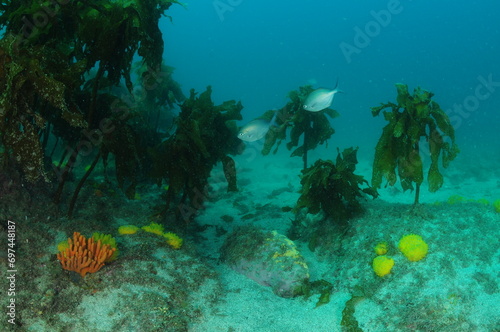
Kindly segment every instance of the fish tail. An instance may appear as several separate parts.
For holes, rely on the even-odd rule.
[[[335,93],[344,93],[344,91],[339,89],[338,86],[338,78],[337,76],[336,84],[333,90]]]
[[[275,112],[270,122],[269,127],[273,127],[275,124],[276,120],[279,110],[275,110]]]

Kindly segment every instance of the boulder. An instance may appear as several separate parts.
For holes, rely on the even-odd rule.
[[[287,298],[302,295],[308,284],[309,276],[309,269],[304,259],[297,249],[296,244],[285,236],[274,231],[265,231],[252,227],[242,227],[237,229],[229,235],[221,249],[221,257],[231,268],[257,282],[262,285],[270,287],[276,295]]]

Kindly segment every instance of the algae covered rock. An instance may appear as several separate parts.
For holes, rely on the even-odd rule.
[[[266,231],[260,230],[254,227],[242,227],[233,232],[227,239],[221,249],[221,253],[222,259],[236,271],[263,285],[271,287],[274,293],[279,296],[287,298],[302,295],[307,288],[309,279],[309,269],[304,259],[297,249],[293,241],[275,231]]]

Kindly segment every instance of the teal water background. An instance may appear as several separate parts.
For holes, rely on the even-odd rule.
[[[340,146],[360,145],[372,149],[384,123],[382,117],[372,118],[369,108],[382,102],[395,101],[395,83],[406,83],[411,90],[418,86],[436,93],[434,98],[449,115],[457,133],[457,139],[462,151],[475,151],[478,147],[499,148],[498,129],[500,121],[500,22],[497,18],[500,3],[492,1],[358,1],[354,2],[321,0],[309,2],[300,1],[223,0],[219,1],[188,1],[185,8],[174,5],[168,13],[173,19],[164,18],[161,25],[166,46],[164,58],[167,64],[176,67],[175,77],[187,92],[191,87],[200,92],[208,85],[213,85],[215,102],[231,99],[242,100],[244,121],[248,121],[270,109],[282,107],[286,102],[286,94],[302,85],[313,83],[313,87],[333,87],[337,78],[344,93],[335,98],[333,106],[342,116],[332,123],[337,132],[334,138]]]

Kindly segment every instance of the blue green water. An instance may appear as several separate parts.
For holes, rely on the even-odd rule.
[[[166,45],[164,58],[167,64],[177,67],[175,77],[187,92],[190,87],[202,92],[207,85],[213,85],[215,102],[231,99],[241,100],[245,108],[243,112],[246,122],[270,109],[285,105],[287,92],[309,83],[317,87],[333,87],[337,78],[345,94],[336,96],[333,107],[343,115],[332,123],[338,132],[333,139],[341,146],[358,145],[371,151],[384,123],[382,118],[373,119],[369,108],[396,98],[395,83],[406,83],[412,91],[417,85],[435,93],[434,99],[447,111],[457,132],[457,140],[462,151],[473,150],[479,146],[499,147],[497,129],[500,119],[500,24],[496,15],[500,10],[500,4],[493,1],[366,1],[344,2],[327,0],[307,1],[222,0],[218,1],[188,1],[185,8],[174,5],[168,13],[173,19],[172,23],[165,17],[161,25]]]

